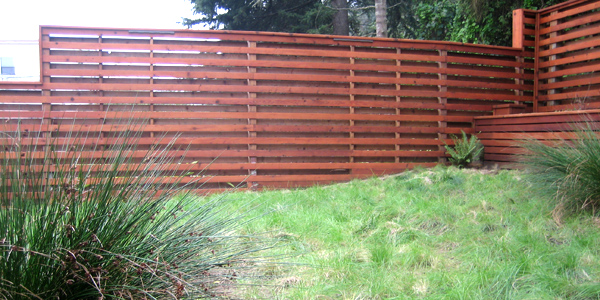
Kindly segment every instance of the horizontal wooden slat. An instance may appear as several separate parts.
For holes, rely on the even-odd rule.
[[[510,125],[491,125],[493,126],[478,125],[478,130],[483,133],[488,132],[517,132],[521,134],[526,134],[527,132],[546,131],[559,131],[569,129],[565,124],[543,123],[539,124],[526,125],[524,124]]]
[[[381,70],[390,71],[402,70],[402,66],[388,65],[355,64],[345,63],[321,62],[317,63],[267,60],[211,59],[164,58],[158,57],[150,57],[148,52],[147,57],[98,56],[75,56],[43,55],[42,58],[45,62],[56,63],[92,63],[113,64],[117,63],[140,64],[167,64],[214,66],[229,66],[252,67],[279,68],[320,69],[363,70],[368,70],[377,71]],[[404,55],[398,60],[405,61],[420,61],[486,65],[508,67],[531,68],[533,65],[529,63],[494,59],[493,58],[438,56]]]
[[[247,73],[213,72],[204,72],[140,71],[102,70],[80,70],[58,69],[50,69],[44,73],[49,76],[60,76],[97,77],[97,78],[115,76],[136,78],[143,77],[148,79],[153,78],[163,78],[168,77],[175,78],[198,79],[208,78],[215,79],[269,80],[288,81],[332,82],[345,82],[376,83],[380,84],[382,83],[408,85],[442,85],[480,88],[501,89],[521,89],[523,86],[516,84],[506,84],[491,82],[486,82],[451,80],[411,78],[392,78],[378,77],[356,76],[315,75],[308,77],[305,75],[281,74]]]
[[[539,113],[540,112],[544,112],[565,111],[569,111],[590,109],[599,109],[600,107],[600,102],[593,102],[589,103],[573,103],[560,105],[546,106],[542,106],[538,108]]]
[[[506,133],[502,132],[498,133],[482,133],[477,136],[482,139],[505,140],[524,140],[528,139],[547,140],[575,139],[578,136],[574,133],[570,132],[534,132]]]
[[[563,81],[554,82],[540,85],[540,88],[544,90],[564,88],[567,87],[592,86],[591,85],[600,83],[600,77],[595,77],[592,73],[583,78],[577,79],[576,78],[563,80]]]
[[[267,132],[315,132],[319,133],[336,132],[397,133],[436,133],[459,134],[461,129],[469,133],[472,130],[467,130],[456,128],[420,127],[413,126],[409,127],[360,126],[329,126],[307,125],[249,125],[209,124],[207,125],[145,125],[138,130],[141,132],[177,132],[181,133],[190,131],[195,132],[227,132],[231,131],[235,132],[240,131]],[[1,127],[4,132],[26,131],[31,135],[33,131],[50,132],[70,132],[74,129],[67,125],[49,125],[42,128],[38,125],[20,124],[22,125],[6,125]],[[131,128],[127,125],[91,125],[83,124],[77,127],[77,132],[89,133],[92,132],[122,132]]]
[[[234,40],[243,41],[308,44],[329,45],[358,45],[378,47],[395,47],[398,43],[402,43],[406,48],[413,48],[452,51],[486,53],[490,54],[511,55],[518,55],[520,50],[507,47],[502,47],[482,45],[471,45],[453,42],[429,41],[394,39],[351,37],[353,38],[347,41],[347,37],[321,35],[297,34],[265,32],[254,32],[232,31],[218,30],[220,31],[208,30],[201,31],[195,30],[175,30],[162,33],[158,32],[154,29],[149,29],[149,33],[141,33],[129,32],[132,30],[137,32],[141,29],[117,29],[70,27],[56,26],[44,26],[41,29],[43,35],[53,34],[71,36],[71,35],[102,36],[161,37],[168,40],[175,40],[176,38],[187,39],[215,39],[227,41]]]
[[[555,13],[551,13],[546,16],[540,18],[540,23],[548,23],[552,21],[557,20],[578,14],[583,12],[590,11],[600,8],[600,3],[593,1],[588,1],[592,3],[581,6],[574,6],[573,8],[569,8]]]
[[[552,48],[547,50],[540,51],[540,57],[547,57],[551,55],[556,55],[568,52],[580,50],[597,46],[599,37],[593,37],[595,38],[590,38],[572,43],[561,47]]]
[[[490,116],[476,117],[475,120],[478,125],[489,125],[512,124],[560,123],[566,121],[573,122],[591,120],[600,120],[600,110],[587,110],[583,111],[575,111],[559,112],[545,113],[523,114],[499,116]]]
[[[244,54],[288,56],[336,57],[357,58],[373,59],[382,60],[387,59],[391,60],[422,61],[442,61],[444,58],[429,52],[428,54],[418,55],[409,54],[377,53],[336,49],[319,50],[299,49],[288,48],[284,45],[280,48],[241,47],[213,46],[184,45],[162,44],[126,44],[104,43],[59,42],[46,41],[42,43],[42,48],[47,49],[67,49],[106,51],[130,50],[151,51],[162,51],[165,53],[173,53],[179,51],[192,53],[225,53]],[[474,59],[482,59],[473,63],[480,63],[485,64],[486,59],[484,55],[471,55]],[[465,58],[452,58],[448,57],[448,62],[466,62]],[[401,47],[403,48],[412,49],[408,47]],[[486,63],[495,65],[495,63]]]
[[[554,71],[542,73],[539,76],[540,79],[559,78],[563,76],[567,76],[577,74],[592,72],[596,72],[600,70],[600,64],[588,64],[584,66],[579,66],[576,68]]]
[[[393,138],[262,138],[258,137],[254,138],[243,138],[239,137],[233,138],[190,138],[182,137],[178,139],[179,144],[188,145],[241,145],[245,144],[268,145],[346,145],[350,144],[355,145],[394,145],[398,144],[409,145],[439,145],[452,140],[417,139],[401,138],[397,139]],[[50,139],[44,138],[34,139],[22,138],[21,141],[26,144],[37,143],[53,143],[57,145],[68,145],[72,143],[71,140],[63,138]],[[121,140],[115,138],[97,138],[80,140],[77,144],[84,145],[111,145]],[[140,138],[137,142],[141,145],[148,145],[159,144],[164,145],[169,143],[169,140],[157,140],[153,138]],[[11,138],[0,138],[0,143],[8,144],[15,141]]]
[[[545,95],[539,96],[539,101],[550,101],[557,100],[580,99],[586,99],[590,97],[600,96],[600,90],[585,88],[585,87],[579,91],[571,92],[566,92],[562,93]]]
[[[440,121],[453,122],[468,122],[472,121],[472,117],[466,116],[447,116],[425,115],[391,115],[369,114],[338,114],[316,113],[266,113],[244,112],[157,112],[153,111],[145,112],[80,112],[76,111],[67,112],[39,111],[41,112],[18,111],[0,111],[0,118],[36,118],[87,119],[106,119],[110,118],[123,120],[132,119],[155,119],[159,118],[176,119],[245,119],[308,120],[366,120],[409,121],[417,121],[436,122]]]
[[[167,104],[179,105],[183,104],[228,105],[247,105],[288,106],[339,107],[370,107],[429,110],[439,109],[458,110],[465,111],[469,110],[478,111],[491,111],[492,105],[462,104],[444,104],[417,102],[365,101],[357,100],[353,101],[347,100],[306,100],[300,101],[296,100],[280,99],[240,98],[216,98],[186,97],[111,97],[107,99],[106,97],[58,96],[2,96],[2,103],[9,103],[70,104],[105,104],[109,105],[128,104],[134,105]]]
[[[552,60],[545,62],[541,62],[540,64],[540,68],[546,68],[554,66],[567,64],[580,62],[585,61],[592,61],[600,58],[600,51],[595,51],[590,53],[586,53],[578,55],[575,55],[563,58]],[[597,32],[600,33],[600,30]]]

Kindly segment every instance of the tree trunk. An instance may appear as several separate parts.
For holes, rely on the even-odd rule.
[[[376,28],[376,36],[379,37],[387,37],[387,5],[386,0],[375,0],[375,6]]]
[[[349,35],[349,30],[348,9],[347,11],[348,5],[348,0],[332,0],[332,6],[334,7],[335,11],[333,19],[333,35]]]

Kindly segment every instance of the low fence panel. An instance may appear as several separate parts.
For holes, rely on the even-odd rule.
[[[475,118],[475,131],[479,132],[478,136],[485,147],[485,162],[489,165],[497,165],[504,168],[518,168],[521,157],[525,152],[523,148],[523,143],[534,140],[539,140],[552,145],[567,140],[577,138],[577,131],[590,126],[595,129],[600,128],[600,110],[586,110],[584,111],[574,111],[507,115],[503,116],[487,116]]]

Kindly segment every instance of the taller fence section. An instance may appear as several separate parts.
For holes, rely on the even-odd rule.
[[[572,0],[539,11],[519,10],[514,12],[513,47],[524,47],[529,51],[534,51],[535,65],[534,112],[547,112],[578,109],[600,108],[600,78],[598,74],[600,67],[600,48],[598,48],[598,36],[600,32],[600,2],[596,0]]]
[[[526,139],[538,139],[543,141],[552,142],[562,138],[569,138],[569,134],[579,122],[592,120],[597,124],[600,105],[600,48],[600,0],[572,0],[539,11],[525,10],[517,10],[513,12],[513,46],[523,48],[526,53],[534,53],[534,95],[533,110],[537,114],[521,114],[475,118],[475,130],[486,148],[485,158],[488,163],[510,168],[514,167],[523,151],[519,141]]]
[[[231,184],[246,188],[299,186],[321,182],[345,181],[357,177],[397,172],[417,166],[432,166],[445,159],[444,145],[449,135],[472,131],[473,116],[490,115],[494,105],[532,101],[533,94],[533,64],[520,49],[454,43],[291,34],[208,31],[169,31],[87,28],[41,27],[42,82],[38,84],[0,84],[0,122],[14,130],[17,122],[21,122],[21,129],[30,132],[49,130],[54,137],[64,137],[72,128],[109,145],[109,132],[122,130],[122,119],[149,119],[140,142],[140,152],[165,135],[164,142],[177,133],[181,134],[174,148],[189,147],[185,162],[194,171],[202,171],[208,182],[203,188],[215,189],[226,188]]]

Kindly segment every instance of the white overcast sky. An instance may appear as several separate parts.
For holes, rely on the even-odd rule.
[[[180,23],[183,17],[193,18],[192,5],[189,0],[100,0],[96,1],[84,0],[0,0],[0,8],[2,12],[0,19],[0,40],[37,40],[39,33],[39,25],[51,25],[101,27],[146,28],[169,29],[185,29]]]

